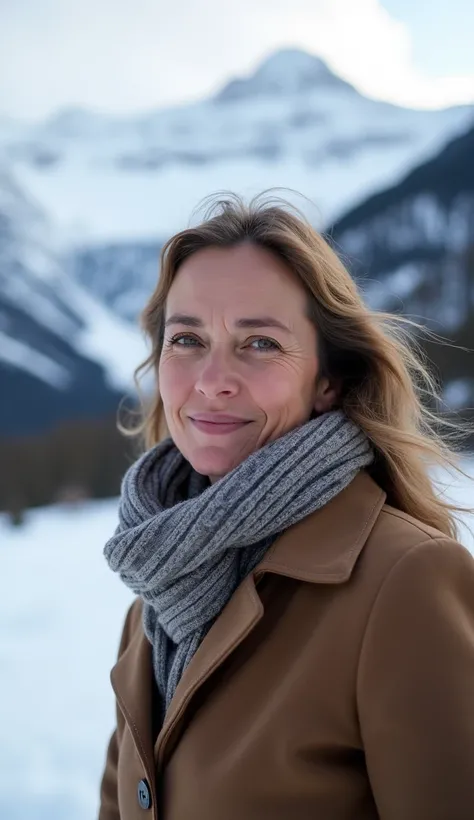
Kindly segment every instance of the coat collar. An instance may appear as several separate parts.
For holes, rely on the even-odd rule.
[[[273,573],[309,582],[323,584],[338,584],[348,580],[387,496],[365,470],[361,470],[350,484],[322,508],[291,527],[278,537],[263,559],[234,593],[205,637],[182,676],[166,715],[164,723],[153,750],[151,731],[151,695],[152,671],[151,648],[143,632],[140,618],[136,618],[136,627],[127,648],[111,672],[112,684],[122,711],[135,740],[137,749],[149,777],[153,777],[153,755],[158,766],[163,765],[169,742],[173,737],[191,699],[198,689],[253,629],[263,615],[264,609],[256,589],[256,582],[266,573]]]
[[[357,559],[386,499],[386,494],[375,482],[365,470],[361,470],[348,486],[323,507],[285,531],[274,543],[255,570],[256,575],[271,572],[313,583],[341,583],[349,579]]]

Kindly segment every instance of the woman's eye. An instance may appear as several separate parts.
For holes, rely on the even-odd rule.
[[[271,339],[266,337],[260,337],[262,338],[255,339],[251,342],[249,346],[252,346],[256,345],[255,349],[262,351],[272,350],[279,349],[279,345]]]
[[[186,334],[181,334],[176,336],[174,336],[170,341],[171,346],[191,347],[199,344],[198,340],[194,337]]]

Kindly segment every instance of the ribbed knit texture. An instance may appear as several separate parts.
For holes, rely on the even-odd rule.
[[[157,685],[167,709],[183,673],[210,627],[244,577],[256,567],[277,535],[327,503],[350,483],[361,469],[373,461],[373,451],[364,433],[338,409],[314,418],[254,452],[232,471],[212,485],[207,478],[196,473],[171,440],[167,439],[149,450],[130,467],[123,479],[118,528],[106,545],[104,554],[110,566],[144,602],[143,615],[144,631],[153,648],[153,664]]]

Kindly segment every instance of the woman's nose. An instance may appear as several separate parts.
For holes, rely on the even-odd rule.
[[[221,395],[234,396],[238,391],[239,387],[237,375],[233,371],[227,358],[221,355],[212,355],[203,363],[195,383],[195,389],[203,395],[211,399]]]

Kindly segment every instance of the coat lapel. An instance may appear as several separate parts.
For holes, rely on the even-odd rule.
[[[256,590],[254,578],[252,574],[245,579],[232,596],[206,635],[182,676],[166,714],[164,723],[155,745],[155,757],[160,768],[162,766],[167,742],[178,722],[184,714],[187,705],[196,691],[248,635],[262,617],[264,609]]]
[[[154,770],[152,728],[152,655],[151,646],[144,633],[141,623],[142,604],[138,598],[133,605],[137,608],[136,623],[138,627],[134,629],[132,637],[125,650],[111,671],[110,676],[113,689],[122,712],[134,739],[136,748],[143,766],[151,784],[155,775]]]

